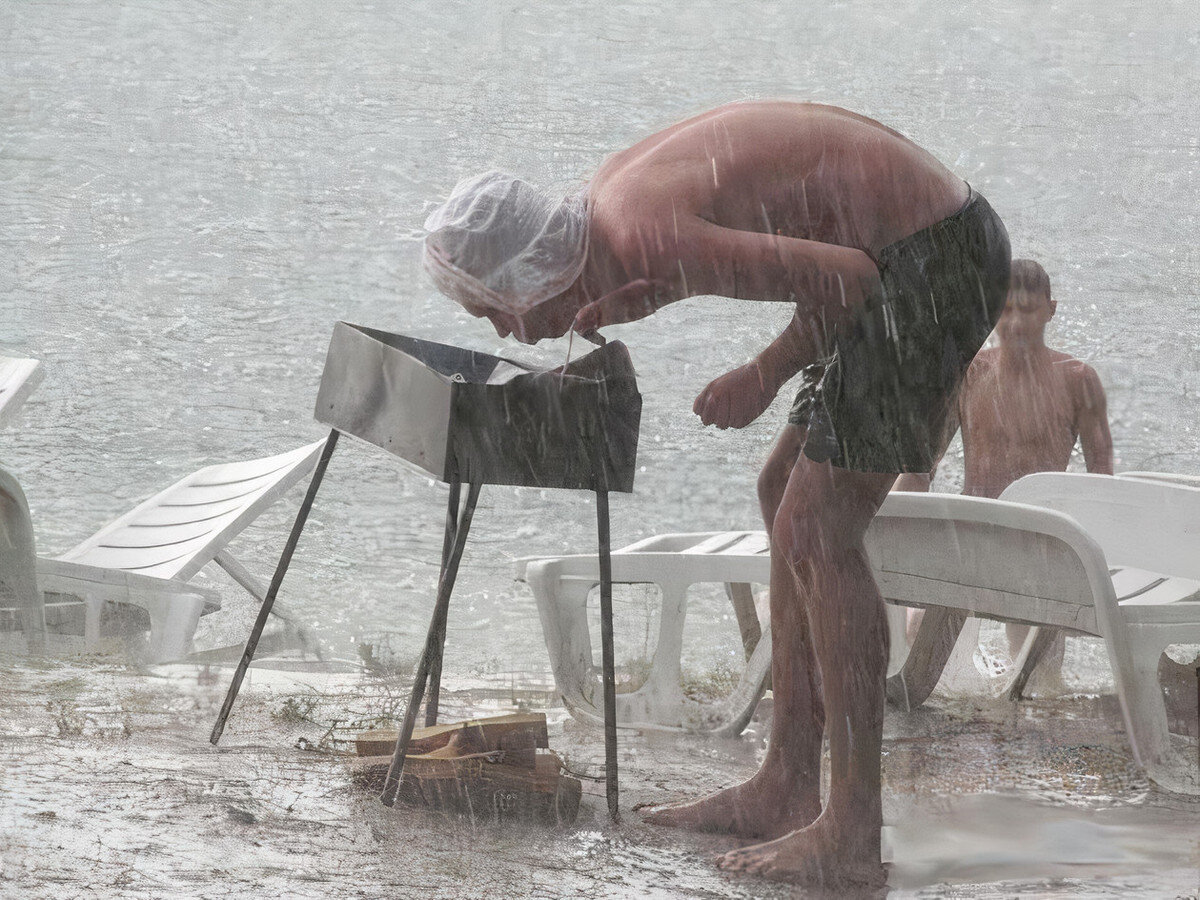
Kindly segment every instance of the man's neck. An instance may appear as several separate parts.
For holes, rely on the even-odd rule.
[[[1013,339],[1011,338],[1001,341],[998,348],[1002,359],[1016,363],[1026,363],[1044,355],[1048,351],[1042,334],[1027,338]]]

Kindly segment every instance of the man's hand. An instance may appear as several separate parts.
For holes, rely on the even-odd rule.
[[[662,284],[644,279],[640,279],[629,283],[580,309],[572,326],[572,330],[582,335],[588,335],[605,326],[630,322],[644,318],[676,298]]]
[[[697,397],[693,409],[705,425],[715,425],[720,429],[745,427],[759,417],[770,404],[776,395],[778,388],[765,380],[757,359],[719,377],[708,384]]]

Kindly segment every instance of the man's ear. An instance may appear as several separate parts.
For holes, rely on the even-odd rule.
[[[1049,318],[1053,318],[1056,312],[1057,307],[1057,303],[1055,300],[1051,299],[1048,304],[1049,308]]]

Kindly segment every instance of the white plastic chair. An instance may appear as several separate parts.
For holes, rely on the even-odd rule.
[[[1016,670],[1008,689],[1010,699],[1019,700],[1026,684],[1055,638],[1056,631],[1046,628],[1032,628],[1029,633],[1021,657],[1022,663]],[[1058,479],[1029,476],[1016,482],[1001,494],[1002,499],[1048,506],[1062,510],[1062,505],[1051,502],[1042,503],[1045,485],[1055,484],[1057,492],[1069,492],[1093,483],[1068,480],[1059,483]],[[1152,471],[1129,471],[1111,477],[1159,482],[1200,488],[1200,476]],[[1107,527],[1103,513],[1098,517],[1093,514],[1079,514],[1075,516],[1099,540]],[[1123,552],[1118,543],[1101,541],[1111,559]],[[1040,476],[1066,473],[1035,473]]]
[[[1130,471],[1119,473],[1114,477],[1147,480],[1160,481],[1194,487],[1200,487],[1200,475],[1193,475],[1152,471]]]
[[[45,627],[44,606],[35,575],[36,558],[34,536],[24,493],[16,479],[0,468],[0,596],[12,596],[14,603],[11,627],[24,632],[30,651],[36,652],[44,649]]]
[[[612,577],[614,584],[654,584],[661,590],[662,605],[657,643],[647,679],[635,692],[617,694],[616,720],[619,726],[647,730],[684,730],[722,735],[737,735],[744,729],[764,691],[770,671],[772,645],[768,617],[760,621],[761,635],[732,693],[719,702],[700,703],[685,696],[681,683],[682,642],[690,588],[700,583],[723,583],[732,600],[739,591],[747,595],[751,584],[769,584],[770,568],[769,548],[765,532],[712,532],[668,534],[651,537],[612,552]],[[589,593],[600,581],[597,555],[582,555],[518,560],[515,576],[528,583],[536,599],[558,691],[573,716],[597,724],[603,723],[602,692],[598,666],[594,662],[586,606]],[[889,608],[888,619],[894,649],[889,669],[897,671],[904,658],[904,611]]]
[[[1150,481],[1068,473],[1038,473],[1017,481],[1005,494],[1037,501],[1038,505],[943,494],[892,494],[873,522],[866,542],[878,583],[887,600],[914,606],[942,606],[997,620],[1066,629],[1104,639],[1127,732],[1136,759],[1153,777],[1162,771],[1170,750],[1165,704],[1157,679],[1158,660],[1166,645],[1200,642],[1200,557],[1194,550],[1200,527],[1200,489]],[[1036,640],[1031,634],[1016,663],[1027,672]]]
[[[165,661],[187,655],[200,617],[221,608],[216,593],[186,583],[212,561],[260,601],[266,587],[224,548],[232,539],[312,469],[324,444],[324,440],[272,457],[204,467],[142,503],[60,557],[37,559],[37,580],[44,594],[80,597],[86,605],[84,632],[86,646],[94,646],[99,636],[101,613],[106,602],[131,604],[147,611],[151,624],[148,656],[151,661]]]
[[[35,651],[43,649],[45,624],[43,601],[33,573],[34,539],[25,496],[16,478],[0,468],[0,589],[14,599],[16,620],[12,625],[25,632],[30,649]],[[43,372],[37,359],[0,357],[0,429],[10,423],[15,417],[26,399],[42,380]]]
[[[1157,679],[1158,657],[1170,643],[1200,643],[1200,555],[1194,551],[1200,528],[1200,488],[1144,480],[1058,473],[1027,476],[1009,489],[1042,505],[942,494],[894,493],[888,497],[867,532],[866,545],[878,585],[888,603],[917,607],[939,607],[996,620],[1065,629],[1104,638],[1124,721],[1135,758],[1154,778],[1163,775],[1170,748],[1165,707]],[[618,696],[618,722],[639,727],[689,724],[677,712],[681,704],[677,683],[679,645],[687,585],[701,581],[762,583],[767,577],[765,540],[753,545],[747,532],[741,543],[725,545],[714,535],[670,535],[650,539],[613,554],[614,582],[656,582],[664,591],[662,630],[650,680],[636,693]],[[523,561],[517,565],[536,596],[557,685],[574,716],[600,722],[599,683],[592,660],[585,608],[587,592],[599,579],[594,555]],[[751,715],[759,677],[770,657],[768,631],[727,707],[716,712],[710,731],[736,734]],[[903,628],[903,612],[894,609],[889,618],[894,647]],[[1031,635],[1016,664],[1027,671],[1036,640]],[[889,672],[896,672],[899,654],[890,660]],[[699,538],[712,541],[701,553]]]
[[[25,358],[13,358],[0,356],[0,428],[4,427],[16,414],[26,399],[41,381],[44,373],[38,360]]]

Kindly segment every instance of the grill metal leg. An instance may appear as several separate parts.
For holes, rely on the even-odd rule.
[[[393,806],[400,785],[408,744],[411,738],[419,708],[424,695],[435,655],[439,655],[445,636],[450,595],[465,545],[474,511],[482,485],[474,482],[469,485],[467,497],[455,535],[446,568],[439,584],[438,594],[426,641],[425,648],[418,666],[409,702],[380,799],[387,806]]]
[[[439,578],[439,593],[442,582],[446,579],[448,564],[458,528],[459,506],[461,490],[461,482],[455,481],[450,483],[450,488],[444,534],[441,567]],[[444,643],[444,632],[442,639],[433,650],[433,655],[430,664],[428,696],[426,702],[425,727],[437,725]],[[453,577],[448,592],[453,592]]]
[[[611,820],[619,823],[617,753],[617,740],[614,643],[613,631],[611,549],[608,492],[602,489],[596,491],[600,578],[601,648],[602,652],[604,716],[606,789],[607,804]]]
[[[252,660],[262,633],[315,499],[338,440],[339,433],[335,428],[330,433],[317,463],[305,497],[300,507],[269,587],[261,605],[258,616],[245,646],[243,654],[235,671],[222,707],[210,736],[210,741],[214,746],[218,743],[235,702],[246,672]]]

